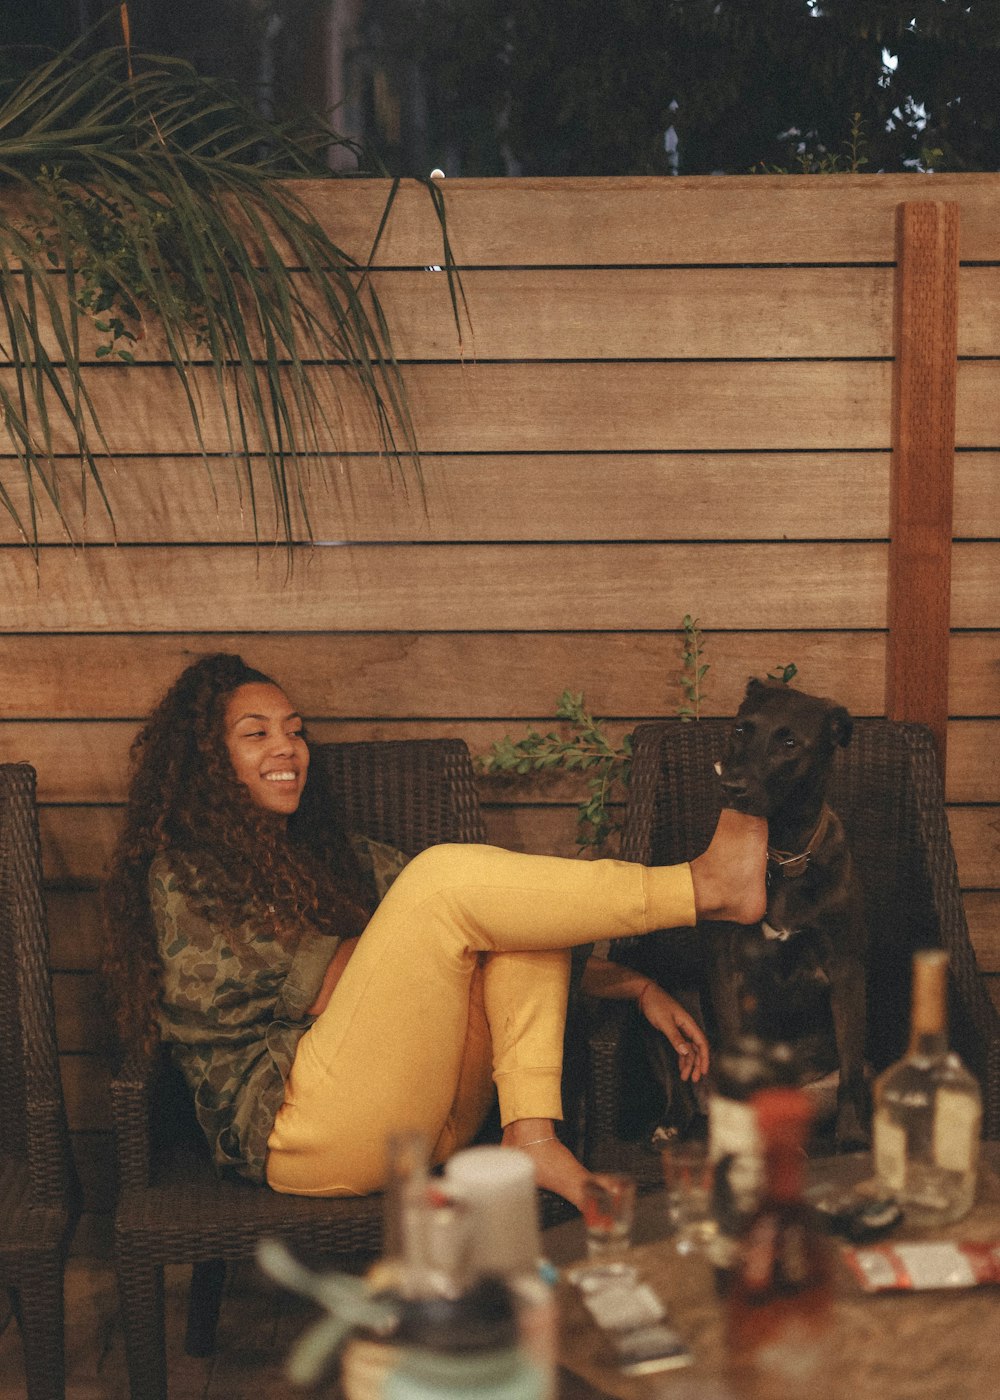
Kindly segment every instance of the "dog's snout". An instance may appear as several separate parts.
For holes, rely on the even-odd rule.
[[[745,797],[749,791],[749,783],[744,779],[722,777],[721,784],[722,790],[729,796],[733,798]]]

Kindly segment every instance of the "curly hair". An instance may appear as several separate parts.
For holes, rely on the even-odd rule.
[[[103,970],[120,1042],[150,1050],[157,1040],[156,1010],[161,990],[161,967],[148,890],[150,864],[159,853],[170,851],[172,872],[195,910],[235,941],[248,923],[293,947],[306,927],[347,937],[361,932],[374,905],[350,845],[338,823],[321,765],[311,765],[299,807],[287,824],[259,806],[236,776],[224,740],[224,714],[231,695],[248,683],[277,684],[235,655],[215,652],[187,667],[143,725],[131,747],[132,773],[124,821],[103,888],[105,937]]]

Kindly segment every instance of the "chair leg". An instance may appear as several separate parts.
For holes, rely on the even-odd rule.
[[[163,1268],[140,1263],[119,1253],[117,1264],[119,1298],[131,1400],[167,1400],[167,1378]]]
[[[57,1256],[32,1269],[31,1277],[22,1278],[13,1296],[13,1306],[21,1331],[25,1363],[27,1400],[62,1400],[65,1395],[63,1257]]]
[[[226,1263],[222,1258],[197,1262],[193,1267],[189,1295],[185,1345],[186,1354],[195,1357],[209,1357],[215,1352],[217,1326],[226,1274]]]

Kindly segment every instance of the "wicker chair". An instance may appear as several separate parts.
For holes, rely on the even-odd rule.
[[[53,1400],[64,1395],[63,1277],[66,1252],[79,1212],[79,1190],[71,1156],[58,1060],[48,954],[48,939],[41,894],[41,872],[34,769],[26,764],[0,765],[0,1112],[4,1126],[4,1145],[0,1155],[0,1282],[12,1289],[23,1341],[28,1400]]]
[[[167,1396],[163,1293],[164,1264],[193,1263],[186,1348],[191,1355],[212,1354],[226,1262],[251,1257],[261,1236],[281,1237],[303,1258],[356,1270],[377,1256],[381,1235],[382,1198],[318,1199],[283,1195],[242,1180],[220,1178],[213,1169],[185,1089],[163,1062],[123,1065],[111,1086],[118,1158],[119,1194],[115,1217],[115,1255],[132,1399]],[[469,753],[464,743],[454,739],[323,745],[314,751],[314,761],[326,765],[349,827],[412,853],[443,841],[483,841],[483,829]],[[543,1191],[541,1203],[545,1223],[566,1217],[567,1204]]]
[[[984,1097],[984,1136],[1000,1137],[1000,1016],[985,990],[968,933],[944,804],[941,779],[932,735],[926,727],[876,718],[856,720],[851,744],[837,756],[830,801],[844,821],[863,885],[870,938],[868,1060],[876,1072],[900,1056],[907,1043],[911,954],[919,946],[943,946],[950,954],[950,1019],[952,1043],[981,1081]],[[690,858],[706,847],[720,810],[713,764],[721,755],[729,721],[709,719],[693,723],[666,721],[642,725],[636,730],[622,854],[626,859],[667,864]],[[618,1008],[591,1036],[588,1160],[593,1166],[622,1162],[622,1084],[627,1076],[631,1094],[644,1074],[627,1008]],[[684,948],[683,935],[667,933],[647,939],[615,943],[612,956],[676,985],[676,954]]]

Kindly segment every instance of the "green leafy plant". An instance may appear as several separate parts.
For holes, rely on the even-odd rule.
[[[397,463],[420,463],[405,390],[383,310],[368,273],[399,184],[393,180],[370,255],[364,263],[347,254],[322,227],[295,187],[299,178],[336,178],[327,163],[331,144],[354,146],[318,123],[267,121],[231,89],[173,58],[132,54],[127,45],[87,53],[80,42],[31,71],[0,102],[0,418],[28,492],[23,513],[0,475],[0,500],[37,556],[39,508],[47,501],[72,539],[64,488],[70,471],[110,509],[101,476],[112,455],[92,390],[91,360],[128,362],[154,319],[189,410],[201,452],[208,461],[202,426],[206,394],[220,403],[228,452],[257,534],[259,485],[251,470],[251,454],[262,457],[275,503],[278,537],[292,542],[294,502],[310,534],[305,463],[323,458],[342,440],[334,409],[347,379],[359,386],[384,454]],[[440,224],[453,313],[460,323],[461,291],[451,255],[441,192],[430,180],[426,184]],[[105,337],[94,353],[84,349],[87,320]]]
[[[768,678],[779,681],[786,685],[790,683],[799,670],[793,662],[785,665],[778,665],[766,674]]]
[[[861,173],[868,164],[867,143],[861,113],[856,111],[852,114],[850,132],[841,152],[831,151],[819,141],[815,132],[801,133],[795,132],[795,141],[789,150],[789,165],[783,166],[761,162],[753,168],[751,173],[783,174],[818,174]]]
[[[577,806],[577,844],[581,853],[588,850],[601,851],[622,826],[611,814],[608,803],[615,785],[628,786],[634,745],[631,733],[624,736],[620,746],[614,744],[604,730],[604,721],[594,718],[586,708],[584,694],[565,690],[557,702],[556,719],[563,722],[563,730],[543,733],[531,727],[520,740],[506,735],[477,760],[482,772],[495,775],[526,775],[533,772],[578,772],[588,774],[587,795]],[[688,613],[683,619],[681,686],[684,698],[676,713],[682,721],[699,720],[705,698],[703,682],[711,664],[703,661],[704,645],[697,618]],[[798,672],[795,663],[774,666],[767,676],[788,685]]]
[[[687,613],[683,619],[682,669],[680,679],[684,700],[677,711],[681,719],[686,721],[699,720],[704,699],[703,682],[711,664],[702,661],[703,644],[697,618]]]
[[[608,807],[610,792],[616,783],[627,784],[632,752],[631,735],[626,735],[620,748],[613,744],[603,728],[603,722],[587,712],[584,695],[565,690],[559,698],[555,716],[569,728],[560,733],[552,731],[543,734],[531,727],[520,741],[507,736],[496,742],[479,761],[484,772],[496,774],[522,774],[558,770],[587,774],[587,796],[577,807],[577,843],[580,850],[603,847],[620,828],[620,823],[611,817]]]

